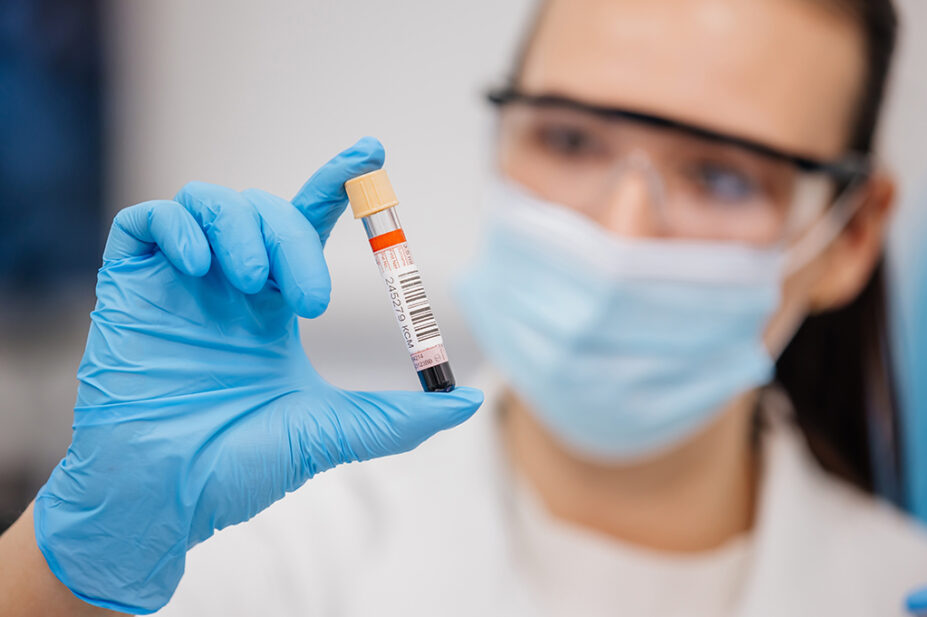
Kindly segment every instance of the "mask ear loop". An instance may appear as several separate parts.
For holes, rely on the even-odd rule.
[[[825,210],[824,215],[809,227],[808,231],[786,252],[781,272],[784,279],[806,265],[820,254],[837,238],[859,210],[864,200],[861,189],[867,178],[860,177],[849,185],[831,206]],[[806,307],[794,306],[790,316],[783,316],[770,341],[769,352],[773,358],[778,358],[803,324]]]
[[[849,185],[820,219],[809,228],[805,233],[791,248],[787,249],[787,254],[783,271],[785,276],[792,274],[809,263],[819,255],[836,240],[859,210],[864,201],[864,193],[861,189],[866,183],[866,177],[860,177]]]

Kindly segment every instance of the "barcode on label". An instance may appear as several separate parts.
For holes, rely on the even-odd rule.
[[[398,275],[398,280],[403,297],[407,307],[414,334],[419,343],[432,339],[440,337],[440,332],[424,291],[420,275],[416,269]]]

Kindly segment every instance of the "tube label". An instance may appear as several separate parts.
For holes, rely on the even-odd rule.
[[[403,231],[399,229],[373,237],[369,240],[387,289],[399,327],[417,372],[448,361],[442,338],[432,310],[426,296],[419,271],[412,258]]]

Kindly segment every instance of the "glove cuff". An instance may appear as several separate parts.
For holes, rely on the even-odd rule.
[[[185,541],[179,543],[162,555],[137,554],[145,550],[104,531],[95,519],[95,511],[100,510],[61,496],[54,489],[68,473],[61,469],[63,462],[55,469],[47,482],[40,490],[33,506],[34,533],[37,545],[53,575],[77,597],[88,604],[125,613],[142,615],[154,613],[168,603],[183,574],[186,550]],[[128,569],[119,566],[129,564]]]

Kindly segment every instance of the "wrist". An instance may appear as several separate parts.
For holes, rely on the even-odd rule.
[[[32,520],[35,543],[50,573],[77,598],[89,605],[121,612],[141,615],[155,612],[167,604],[183,573],[186,549],[185,539],[170,545],[162,537],[144,542],[138,542],[143,530],[129,522],[130,511],[140,509],[149,513],[147,519],[153,524],[157,524],[159,508],[151,502],[144,487],[136,486],[137,495],[124,495],[125,491],[115,491],[113,482],[103,487],[99,482],[82,484],[79,480],[80,470],[69,467],[66,459],[56,467],[34,501]],[[91,484],[96,488],[88,491]]]
[[[24,513],[0,538],[0,595],[3,599],[4,617],[21,617],[39,615],[67,615],[75,617],[97,617],[116,614],[111,611],[85,602],[73,594],[52,572],[35,539],[33,513],[34,507],[31,503]]]

